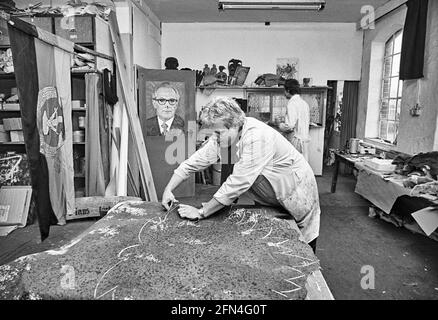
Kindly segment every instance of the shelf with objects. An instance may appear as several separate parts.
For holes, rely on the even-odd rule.
[[[202,85],[197,87],[197,109],[201,109],[198,105],[204,105],[213,95],[224,95],[232,97],[240,104],[248,116],[254,117],[264,122],[274,121],[277,116],[285,116],[288,101],[284,94],[284,88],[277,86],[268,87],[266,86],[223,86],[219,85],[205,86]],[[309,162],[316,176],[322,175],[324,142],[324,135],[326,114],[327,94],[329,87],[325,86],[301,86],[301,96],[309,105],[311,122],[310,127]]]
[[[89,151],[89,139],[85,133],[88,121],[89,113],[87,100],[91,99],[93,105],[100,106],[101,110],[105,109],[103,99],[102,70],[107,69],[112,73],[114,69],[114,63],[112,59],[112,44],[107,22],[97,15],[86,14],[67,18],[61,15],[46,15],[21,16],[17,17],[42,29],[72,41],[75,45],[75,53],[72,57],[71,68],[71,92],[74,170],[75,197],[84,197],[88,195],[87,186],[86,158]],[[21,117],[17,86],[14,73],[7,25],[5,20],[0,19],[0,148],[0,152],[18,152],[25,155],[26,151],[21,125]],[[108,137],[104,135],[108,141]]]
[[[18,96],[18,91],[13,66],[12,57],[12,53],[10,49],[7,45],[8,41],[6,41],[4,35],[0,39],[1,46],[0,47],[0,153],[9,153],[13,152],[19,154],[23,154],[26,152],[25,147],[21,121],[21,117]]]
[[[324,135],[326,112],[327,95],[328,87],[324,86],[302,86],[300,95],[303,100],[307,102],[310,108],[310,125],[309,162],[316,176],[322,175],[324,142]],[[284,96],[284,87],[256,87],[245,89],[248,108],[248,115],[259,119],[265,122],[274,121],[278,116],[283,117],[286,113],[288,99]]]

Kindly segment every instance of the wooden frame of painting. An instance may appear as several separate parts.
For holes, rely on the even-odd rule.
[[[237,86],[241,86],[244,85],[250,69],[250,67],[238,66],[237,67],[235,71],[234,76],[236,79],[236,84]]]
[[[195,95],[195,86],[196,76],[194,71],[165,70],[147,69],[137,66],[138,104],[139,115],[152,173],[159,200],[174,171],[178,166],[195,151],[190,149],[196,145],[196,125],[192,129],[190,124],[196,124]],[[195,180],[194,175],[174,190],[174,195],[178,197],[194,196],[194,186]],[[167,123],[167,128],[163,130],[163,123]]]

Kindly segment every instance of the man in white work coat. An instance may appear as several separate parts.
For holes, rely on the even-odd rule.
[[[181,217],[189,219],[203,219],[213,214],[225,206],[231,205],[239,196],[248,191],[252,194],[257,202],[266,205],[285,208],[295,220],[303,235],[306,242],[315,250],[316,240],[319,234],[320,216],[319,196],[315,177],[310,165],[296,149],[276,130],[255,118],[247,117],[234,100],[226,97],[215,97],[202,111],[200,119],[203,125],[212,130],[213,134],[205,144],[176,169],[165,189],[162,198],[162,203],[166,210],[175,198],[172,192],[180,183],[188,178],[191,174],[205,169],[217,162],[220,155],[220,148],[226,148],[233,145],[238,160],[234,165],[233,172],[221,186],[210,201],[199,208],[181,204],[178,211]]]
[[[303,100],[300,95],[301,91],[299,82],[295,79],[287,79],[284,85],[285,91],[285,95],[289,100],[287,107],[285,119],[285,123],[280,123],[279,128],[282,132],[288,133],[286,136],[292,144],[304,157],[309,162],[309,153],[308,148],[310,140],[309,130],[310,120],[310,108],[306,101]]]

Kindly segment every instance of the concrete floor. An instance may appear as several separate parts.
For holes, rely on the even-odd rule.
[[[398,228],[388,222],[368,217],[369,202],[354,193],[355,177],[339,175],[336,194],[330,193],[331,175],[331,168],[325,168],[323,176],[317,178],[322,212],[320,234],[316,253],[321,261],[322,272],[329,287],[336,299],[438,299],[438,242],[403,228]],[[67,243],[94,223],[96,219],[88,219],[69,222],[66,226],[52,226],[49,237],[42,244],[39,240],[39,232],[37,224],[31,225],[13,232],[6,237],[0,238],[0,265],[25,255],[59,247]],[[370,268],[366,266],[372,266],[375,276],[374,289],[361,289],[361,278],[367,275],[361,272],[361,268]],[[207,198],[216,188],[215,187],[204,189],[204,195],[198,195],[199,199]]]

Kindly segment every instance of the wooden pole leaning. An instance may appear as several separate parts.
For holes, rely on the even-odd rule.
[[[126,60],[122,45],[115,12],[113,10],[109,16],[109,21],[108,19],[112,39],[117,70],[122,90],[122,95],[127,111],[131,131],[135,146],[136,153],[140,168],[140,175],[141,181],[145,194],[149,201],[158,201],[146,147],[136,106],[133,96],[133,92],[130,92],[129,88],[133,89],[129,76],[129,71],[126,64]]]

